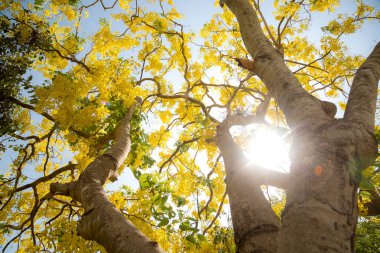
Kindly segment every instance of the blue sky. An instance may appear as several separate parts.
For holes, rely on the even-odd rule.
[[[214,0],[174,0],[175,6],[179,12],[185,15],[181,23],[186,27],[185,28],[197,34],[206,22],[207,23],[216,12],[221,12],[221,8],[215,5]],[[366,57],[380,39],[380,21],[367,21],[361,30],[357,34],[343,37],[353,54],[360,54]],[[311,26],[307,34],[308,38],[315,43],[318,44],[322,34],[321,27],[327,25],[328,21],[335,17],[337,13],[354,13],[355,9],[356,1],[352,0],[343,0],[335,13],[313,13],[311,21]],[[99,4],[89,9],[90,14],[90,18],[83,21],[84,26],[81,32],[88,35],[96,31],[98,24],[99,17],[103,15],[103,10]],[[126,169],[124,174],[120,177],[118,181],[109,185],[106,189],[115,190],[121,185],[126,184],[134,188],[138,186],[137,182],[130,171]],[[0,167],[0,174],[4,173],[6,167],[11,161],[14,156],[14,152],[9,152],[0,157],[1,166]],[[272,10],[271,5],[272,1],[266,0],[263,5],[263,12],[269,23],[274,22],[271,14]],[[380,10],[380,0],[369,0],[364,2],[369,4]],[[119,12],[117,10],[109,10],[107,14]],[[41,77],[33,79],[37,82],[41,82]],[[112,0],[105,0],[106,5],[114,1]],[[114,22],[113,28],[118,29],[118,24]],[[83,1],[87,3],[94,2],[92,1]],[[33,116],[34,120],[39,119]],[[64,166],[68,159],[65,159]],[[70,153],[66,155],[70,158]]]
[[[207,23],[215,13],[223,11],[219,6],[215,6],[214,1],[190,0],[180,0],[174,1],[174,5],[180,13],[184,16],[181,22],[186,28],[195,33],[199,32],[203,25]],[[359,54],[366,57],[372,50],[376,44],[376,43],[380,41],[380,22],[377,20],[367,20],[362,29],[356,34],[343,37],[344,40],[347,44],[352,54]],[[336,12],[332,13],[313,13],[311,19],[311,24],[310,28],[306,34],[309,40],[318,45],[320,39],[323,35],[321,27],[326,26],[331,19],[335,18],[338,13],[346,13],[350,14],[356,12],[356,1],[352,0],[344,0],[346,1],[341,1],[340,6],[336,8]],[[127,169],[120,177],[118,181],[108,185],[106,189],[115,190],[121,185],[126,184],[133,187],[138,187],[138,182],[133,176],[131,172]],[[272,16],[273,9],[272,2],[267,0],[262,4],[263,12],[268,22],[268,23],[276,25],[277,23]],[[380,1],[378,0],[363,1],[375,7],[376,10],[380,10]],[[341,117],[342,112],[340,112]]]
[[[181,22],[188,31],[198,33],[205,23],[207,23],[215,13],[223,11],[217,4],[215,7],[215,1],[211,0],[177,0],[173,2],[175,7],[183,16]],[[354,35],[345,36],[344,39],[351,50],[352,54],[360,54],[366,57],[380,39],[380,22],[373,20],[365,22],[364,28]],[[307,34],[308,37],[313,43],[318,44],[321,36],[323,35],[321,27],[327,25],[328,21],[335,17],[337,13],[355,13],[356,0],[346,0],[341,2],[335,13],[313,13],[311,20],[311,26]],[[105,13],[99,3],[89,9],[90,17],[82,21],[81,35],[88,35],[93,34],[97,30],[100,17],[110,18],[110,14],[119,12],[120,10],[116,8],[112,10],[107,10]],[[262,10],[268,22],[275,25],[278,23],[272,17],[273,8],[272,1],[267,0],[262,5]],[[0,168],[0,173],[3,173],[6,165],[11,163],[11,158],[15,156],[14,152],[7,152],[1,159],[2,166]],[[364,2],[376,7],[374,8],[380,11],[380,0],[368,0]],[[116,30],[122,30],[123,28],[120,24],[114,21],[112,27]],[[139,1],[146,8],[159,10],[157,6],[147,5]],[[33,78],[35,83],[41,83],[42,79],[40,75]],[[123,179],[113,184],[112,189],[125,182]],[[105,0],[105,5],[113,3],[113,0]],[[38,122],[40,118],[33,116],[33,120]],[[65,164],[71,155],[67,154],[67,159],[63,159]],[[132,182],[133,186],[136,187],[136,182]],[[84,1],[84,3],[91,3],[92,1]]]
[[[188,31],[198,33],[205,23],[207,23],[215,13],[222,11],[219,5],[215,6],[215,2],[211,0],[175,0],[174,5],[183,16],[181,22]],[[356,34],[343,37],[352,53],[367,56],[380,39],[380,22],[373,20],[366,22],[362,29]],[[318,44],[319,40],[322,35],[321,27],[327,25],[328,21],[335,17],[337,13],[355,13],[356,0],[346,0],[341,2],[335,13],[313,13],[311,20],[311,26],[307,34],[308,38],[314,43]],[[99,3],[89,9],[90,14],[90,18],[83,20],[81,34],[88,35],[96,32],[98,25],[99,18],[104,17],[109,18],[111,13],[116,13],[120,11],[116,8],[112,10],[107,10],[105,14]],[[273,11],[272,2],[267,0],[261,5],[264,14],[268,22],[276,25],[277,21],[274,20],[271,15]],[[7,164],[11,163],[11,158],[15,156],[14,152],[8,152],[1,157],[1,162],[0,173],[3,173]],[[376,7],[375,9],[380,10],[380,0],[368,0],[364,2]],[[122,27],[117,22],[113,22],[112,28],[122,31]],[[126,182],[121,179],[109,188],[114,189],[121,184]],[[42,81],[41,76],[35,76],[34,81],[36,84]],[[113,3],[113,0],[105,0],[105,5]],[[67,153],[67,158],[63,160],[66,164],[71,155]],[[135,187],[137,186],[136,181],[132,179],[131,184]],[[152,5],[141,4],[147,8],[152,8]],[[33,120],[38,122],[40,118],[33,116]],[[127,176],[123,176],[123,178],[130,178],[131,174]],[[91,3],[92,1],[83,1],[86,3]],[[154,9],[159,8],[153,7]]]
[[[211,0],[176,0],[174,4],[178,11],[184,15],[182,23],[194,32],[198,32],[203,26],[212,16],[215,12],[221,12],[221,8],[218,6],[215,7],[215,1]],[[352,49],[352,53],[357,53],[365,56],[370,53],[373,48],[380,39],[380,23],[377,19],[370,21],[366,21],[363,29],[356,34],[344,38],[348,45]],[[310,40],[317,44],[322,34],[321,27],[327,25],[329,20],[333,19],[338,13],[354,13],[355,11],[357,1],[353,0],[341,0],[339,5],[334,13],[327,13],[329,12],[319,13],[313,12],[311,19],[311,26],[307,34]],[[272,17],[272,13],[273,9],[272,4],[273,1],[266,0],[260,5],[262,6],[264,15],[269,23],[276,24],[278,23]],[[376,10],[380,10],[380,0],[364,0],[363,2],[375,7]]]

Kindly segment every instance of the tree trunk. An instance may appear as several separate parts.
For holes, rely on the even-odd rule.
[[[222,124],[218,128],[216,142],[222,154],[226,171],[226,180],[227,191],[229,198],[235,237],[235,242],[239,253],[250,252],[257,252],[268,253],[275,252],[277,248],[278,234],[280,227],[279,221],[268,202],[262,193],[260,181],[262,177],[259,170],[253,173],[248,173],[248,170],[252,170],[252,165],[244,155],[240,149],[235,143],[230,134],[228,124]]]
[[[130,222],[126,220],[123,214],[108,200],[102,186],[103,186],[107,179],[111,179],[116,180],[116,173],[117,169],[124,161],[130,149],[130,121],[135,108],[140,103],[136,103],[130,109],[128,113],[119,123],[116,130],[114,143],[111,147],[105,154],[98,157],[82,172],[78,180],[65,184],[55,183],[51,185],[51,193],[69,196],[82,204],[85,211],[79,223],[77,230],[79,235],[88,240],[93,240],[104,246],[107,252],[124,253],[137,253],[146,252],[159,253],[164,251],[154,242],[149,239]]]
[[[357,146],[367,146],[367,154],[373,158],[376,153],[377,145],[374,137],[359,125],[341,120],[323,122],[317,122],[311,125],[299,126],[297,130],[293,131],[293,143],[291,151],[291,157],[292,163],[290,177],[291,183],[286,191],[287,197],[286,206],[282,215],[282,228],[280,234],[280,252],[353,252],[356,222],[358,218],[357,203],[357,180],[362,168],[367,165],[358,160]]]
[[[237,18],[244,43],[254,61],[248,66],[264,83],[284,113],[288,124],[292,131],[291,164],[287,194],[287,201],[282,217],[282,226],[279,232],[279,244],[274,246],[268,251],[285,253],[294,252],[353,252],[353,245],[355,233],[355,228],[358,216],[357,203],[358,180],[361,174],[361,170],[373,162],[377,152],[377,144],[373,134],[377,91],[377,87],[380,75],[380,42],[356,74],[351,89],[344,119],[333,119],[331,112],[331,103],[327,108],[325,102],[321,101],[307,93],[296,78],[285,64],[279,51],[273,47],[262,31],[256,13],[249,0],[221,0],[221,5],[226,4]],[[247,220],[255,220],[255,213],[251,211],[246,213]],[[258,243],[256,238],[252,236],[252,241]],[[256,250],[252,247],[251,252]]]

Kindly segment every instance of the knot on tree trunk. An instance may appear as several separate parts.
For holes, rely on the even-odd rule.
[[[321,101],[322,105],[322,108],[325,113],[329,116],[329,118],[333,119],[334,118],[337,111],[337,108],[335,104],[328,101]]]
[[[249,60],[247,59],[239,58],[235,58],[233,59],[237,62],[238,66],[248,70],[253,73],[255,73],[255,66],[254,61]]]
[[[78,181],[74,181],[72,182],[67,183],[63,184],[59,183],[54,183],[50,184],[50,192],[54,194],[59,195],[69,196],[76,200],[75,197],[75,189],[77,182]]]

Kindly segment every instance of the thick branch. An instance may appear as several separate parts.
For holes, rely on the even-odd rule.
[[[116,129],[115,135],[114,139],[115,141],[108,151],[107,150],[106,154],[112,157],[116,160],[116,168],[118,168],[124,161],[129,152],[130,148],[130,138],[129,134],[130,130],[130,122],[136,107],[142,103],[142,101],[139,97],[137,102],[133,104],[126,116],[120,121]]]
[[[271,99],[271,95],[267,94],[264,99],[261,103],[257,108],[255,115],[228,115],[225,119],[221,124],[224,128],[225,127],[229,129],[233,126],[244,126],[256,123],[265,123],[265,115]]]
[[[262,185],[267,185],[272,186],[283,189],[287,189],[288,186],[290,182],[289,181],[289,174],[264,168],[256,164],[252,163],[245,167],[243,171],[239,172],[244,174],[248,176],[255,177],[255,180],[259,182]]]
[[[374,128],[375,113],[376,107],[376,103],[378,84],[380,77],[380,41],[366,60],[361,66],[355,75],[349,97],[346,110],[344,115],[344,119],[354,121],[365,125],[365,126],[369,131],[373,132]]]
[[[276,252],[277,248],[278,234],[280,224],[270,205],[266,199],[261,189],[261,183],[265,180],[270,178],[260,173],[260,169],[256,168],[251,172],[247,173],[253,166],[244,155],[241,149],[237,146],[229,132],[229,125],[224,121],[217,129],[217,134],[215,141],[219,148],[223,157],[226,171],[226,184],[229,197],[236,244],[239,252]]]
[[[244,44],[251,55],[253,59],[264,52],[275,50],[272,46],[270,42],[264,34],[261,28],[260,23],[257,16],[255,11],[252,6],[248,0],[221,0],[220,3],[222,4],[226,4],[230,10],[234,13],[238,21],[243,39]]]
[[[263,118],[256,115],[232,115],[232,116],[227,117],[225,122],[230,126],[236,126],[234,125],[244,126],[255,123],[261,123]]]
[[[251,4],[248,0],[222,0],[221,3],[225,3],[237,18],[244,43],[247,49],[254,60],[253,64],[246,69],[254,69],[255,74],[262,80],[284,113],[286,117],[288,124],[293,128],[309,118],[328,118],[322,109],[322,105],[317,99],[306,92],[291,71],[286,65],[280,52],[273,47],[262,31],[258,18]]]
[[[253,3],[257,11],[260,16],[260,17],[264,24],[264,26],[266,30],[274,45],[278,48],[282,47],[281,46],[281,45],[277,43],[277,41],[274,37],[270,29],[262,12],[260,8],[259,4],[257,4],[254,0]]]
[[[122,164],[130,149],[130,123],[135,107],[142,102],[140,100],[132,106],[127,114],[119,123],[116,129],[114,144],[111,147],[105,154],[98,157],[84,170],[77,181],[72,182],[65,184],[56,183],[51,185],[51,192],[55,194],[69,195],[75,200],[81,203],[85,210],[77,230],[79,235],[88,240],[94,240],[104,246],[108,252],[125,252],[132,253],[147,252],[158,253],[163,251],[155,242],[150,240],[129,221],[125,219],[124,215],[109,201],[102,187],[107,179],[114,177],[116,173],[117,168]]]

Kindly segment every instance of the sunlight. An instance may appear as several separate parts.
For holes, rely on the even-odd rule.
[[[268,169],[280,171],[285,172],[289,172],[290,161],[288,156],[290,143],[286,141],[287,134],[281,134],[280,131],[264,126],[260,126],[254,130],[253,135],[251,135],[247,141],[246,145],[247,145],[245,152],[246,156],[253,162],[259,165]]]

